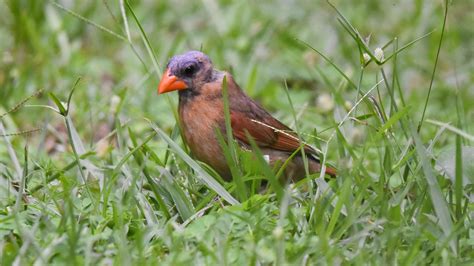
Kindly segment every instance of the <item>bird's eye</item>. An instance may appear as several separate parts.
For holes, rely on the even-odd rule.
[[[193,64],[192,65],[186,66],[183,70],[183,74],[188,77],[190,77],[196,72],[197,68],[197,66]]]

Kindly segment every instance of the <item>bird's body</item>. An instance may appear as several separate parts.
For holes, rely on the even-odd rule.
[[[229,73],[220,71],[214,69],[210,60],[207,56],[200,52],[191,51],[183,55],[173,57],[170,61],[159,87],[159,92],[163,93],[173,90],[179,90],[179,114],[185,140],[194,156],[199,160],[208,164],[227,180],[231,180],[231,174],[215,131],[220,130],[225,137],[224,105],[222,89],[224,77],[226,77],[231,125],[234,138],[243,148],[251,150],[250,143],[248,136],[252,138],[259,147],[263,154],[268,156],[270,165],[285,162],[291,154],[300,148],[301,142],[295,132],[269,114],[260,105],[245,94]],[[285,178],[290,179],[299,179],[305,177],[304,162],[301,154],[297,154],[285,168]],[[316,150],[304,143],[304,150],[308,157],[308,168],[310,173],[319,172],[321,167],[318,159]],[[335,175],[335,170],[327,167],[326,174]]]

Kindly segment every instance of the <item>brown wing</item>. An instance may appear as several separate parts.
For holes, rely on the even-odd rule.
[[[250,145],[246,131],[252,137],[259,147],[270,148],[287,152],[292,153],[300,147],[300,141],[295,132],[277,120],[272,117],[266,117],[265,119],[259,120],[255,117],[246,113],[231,111],[230,117],[234,137],[238,140],[246,144]],[[308,145],[304,145],[305,152],[316,155],[316,151]]]
[[[246,95],[235,82],[231,75],[227,75],[227,82],[229,91],[230,111],[231,124],[234,137],[238,140],[245,144],[251,145],[247,138],[246,131],[252,137],[259,147],[271,148],[291,153],[300,148],[300,141],[296,133],[288,127],[273,117],[258,104]],[[312,154],[317,155],[316,151],[308,145],[304,145],[305,152]]]
[[[230,109],[230,113],[231,125],[234,137],[242,143],[251,146],[247,136],[250,135],[259,147],[264,148],[268,148],[282,151],[292,153],[301,147],[301,142],[295,132],[279,121],[266,111],[256,102],[247,96],[234,81],[231,75],[228,75],[228,82]],[[318,155],[317,151],[306,144],[303,146],[306,153],[311,154],[317,163],[317,169],[313,170],[317,172],[320,169]],[[336,170],[327,166],[326,173],[332,176],[336,176]]]

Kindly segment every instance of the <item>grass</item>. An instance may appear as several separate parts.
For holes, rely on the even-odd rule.
[[[0,264],[170,264],[246,265],[265,264],[472,264],[474,239],[473,221],[474,97],[472,8],[470,1],[401,1],[330,2],[298,1],[289,6],[287,2],[253,1],[91,1],[71,2],[6,0],[0,10],[0,137]],[[212,168],[193,159],[181,138],[177,117],[177,95],[156,96],[156,88],[169,56],[192,49],[203,49],[218,68],[230,71],[241,86],[278,118],[298,131],[305,141],[322,151],[322,160],[338,168],[338,178],[327,180],[317,175],[283,187],[277,180],[282,169],[271,169],[261,157],[254,158],[221,135],[234,180],[225,183]],[[268,189],[261,191],[260,183],[268,179]]]

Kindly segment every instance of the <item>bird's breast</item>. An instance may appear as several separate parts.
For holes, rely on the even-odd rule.
[[[229,170],[222,152],[221,147],[216,136],[216,130],[220,130],[223,119],[223,103],[217,99],[210,101],[199,96],[194,99],[183,104],[181,102],[179,108],[179,113],[183,130],[184,138],[194,156],[199,160],[208,164],[220,173],[225,178],[227,178]]]

